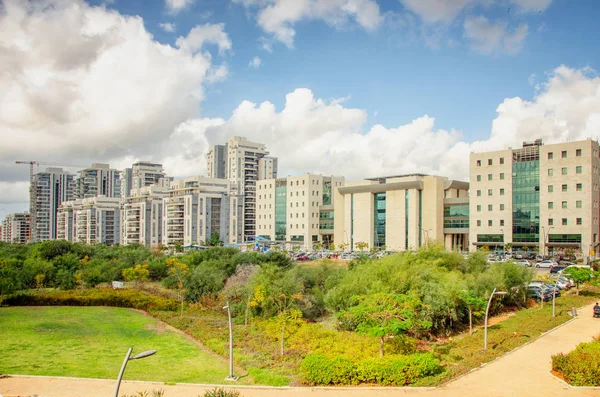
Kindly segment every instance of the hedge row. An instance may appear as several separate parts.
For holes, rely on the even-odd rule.
[[[561,373],[566,381],[572,385],[577,386],[600,386],[600,340],[588,343],[582,343],[576,347],[576,349],[565,355],[560,353],[552,357],[552,364],[553,370]]]
[[[355,385],[363,383],[384,385],[403,386],[415,383],[418,379],[435,374],[441,371],[440,361],[429,353],[374,359],[368,359],[355,362],[345,357],[339,357],[331,358],[321,354],[310,354],[306,356],[301,364],[305,383],[312,385]]]
[[[116,290],[104,288],[79,291],[73,290],[68,291],[36,292],[25,292],[14,294],[5,298],[2,303],[11,306],[108,306],[132,308],[149,311],[154,310],[176,310],[178,305],[177,300],[159,297],[135,290]]]

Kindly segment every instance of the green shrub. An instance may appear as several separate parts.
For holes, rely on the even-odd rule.
[[[355,362],[343,357],[330,358],[321,354],[310,354],[305,357],[301,365],[305,383],[312,385],[354,385],[362,383],[399,386],[409,385],[424,377],[436,374],[441,370],[440,362],[431,353],[402,356],[387,357],[378,359],[366,359]]]
[[[152,310],[176,310],[178,306],[178,302],[173,299],[168,299],[161,297],[153,296],[139,291],[133,290],[92,289],[81,291],[55,291],[39,293],[32,292],[15,294],[6,298],[3,303],[12,306],[108,306],[132,308],[149,311]]]
[[[203,397],[241,397],[239,391],[235,390],[227,390],[223,388],[219,388],[215,387],[214,389],[206,391],[202,396]]]
[[[576,349],[565,355],[560,353],[552,357],[553,370],[560,372],[567,382],[575,386],[600,386],[600,342],[595,341],[588,343],[582,343],[576,347]]]

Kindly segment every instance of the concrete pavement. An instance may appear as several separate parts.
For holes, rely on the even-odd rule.
[[[600,334],[600,319],[592,318],[592,304],[579,310],[579,317],[548,333],[536,340],[482,367],[439,388],[345,387],[288,387],[226,386],[240,391],[243,397],[311,396],[318,397],[325,397],[341,395],[350,396],[380,397],[404,394],[416,396],[448,397],[453,396],[483,396],[490,397],[513,396],[533,396],[540,397],[559,396],[596,397],[600,396],[600,388],[576,388],[568,386],[550,374],[551,364],[551,356],[560,352],[566,353],[574,349],[579,343],[591,341],[594,336]],[[102,397],[114,395],[114,380],[103,380],[72,378],[18,376],[0,379],[0,395],[5,396],[84,397]],[[141,391],[164,390],[164,397],[195,397],[214,387],[210,385],[197,385],[187,384],[167,385],[157,382],[146,382],[124,381],[118,395],[131,395]]]

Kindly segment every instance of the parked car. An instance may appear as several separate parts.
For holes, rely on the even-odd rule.
[[[532,265],[530,261],[524,259],[521,259],[514,261],[515,264],[527,267],[531,267]]]
[[[544,288],[545,292],[550,293],[548,294],[553,295],[553,291],[555,291],[554,293],[555,295],[553,296],[560,297],[561,295],[561,293],[560,288],[556,287],[552,284],[545,284],[543,288]]]
[[[555,264],[556,263],[551,260],[543,260],[541,261],[536,263],[535,267],[538,268],[550,268],[554,266]]]
[[[556,280],[556,285],[560,288],[564,290],[567,290],[573,286],[573,285],[569,279],[565,277],[559,277],[557,281]]]
[[[536,300],[536,301],[540,301],[543,299],[545,303],[546,302],[552,300],[552,296],[551,294],[546,292],[540,287],[528,287],[527,290],[527,296]]]
[[[562,274],[566,271],[571,268],[583,268],[590,269],[591,271],[591,267],[588,265],[570,265],[559,271],[558,270],[558,274]]]
[[[563,264],[559,264],[554,266],[553,266],[550,271],[551,274],[555,274],[558,273],[567,267],[568,266]]]

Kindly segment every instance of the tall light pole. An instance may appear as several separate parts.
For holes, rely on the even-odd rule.
[[[233,341],[232,324],[232,320],[230,306],[229,302],[227,302],[226,306],[223,307],[224,310],[227,310],[228,314],[229,334],[229,376],[226,377],[225,380],[230,381],[236,381],[240,378],[233,376]]]
[[[560,278],[560,275],[557,275],[555,283],[553,290],[553,299],[552,314],[553,319],[555,316],[555,305],[556,295],[557,285]],[[543,299],[543,288],[542,290],[542,301]]]
[[[130,358],[131,353],[133,349],[129,348],[121,368],[119,374],[117,381],[116,386],[114,397],[118,397],[118,394],[122,378],[127,365],[128,361],[133,360],[145,358],[155,354],[158,351],[152,350],[142,352]]]
[[[485,317],[484,332],[484,351],[488,350],[487,349],[487,342],[488,324],[488,320],[489,310],[493,296],[496,295],[505,295],[508,293],[504,291],[496,291],[495,287],[491,294],[487,304]]]

